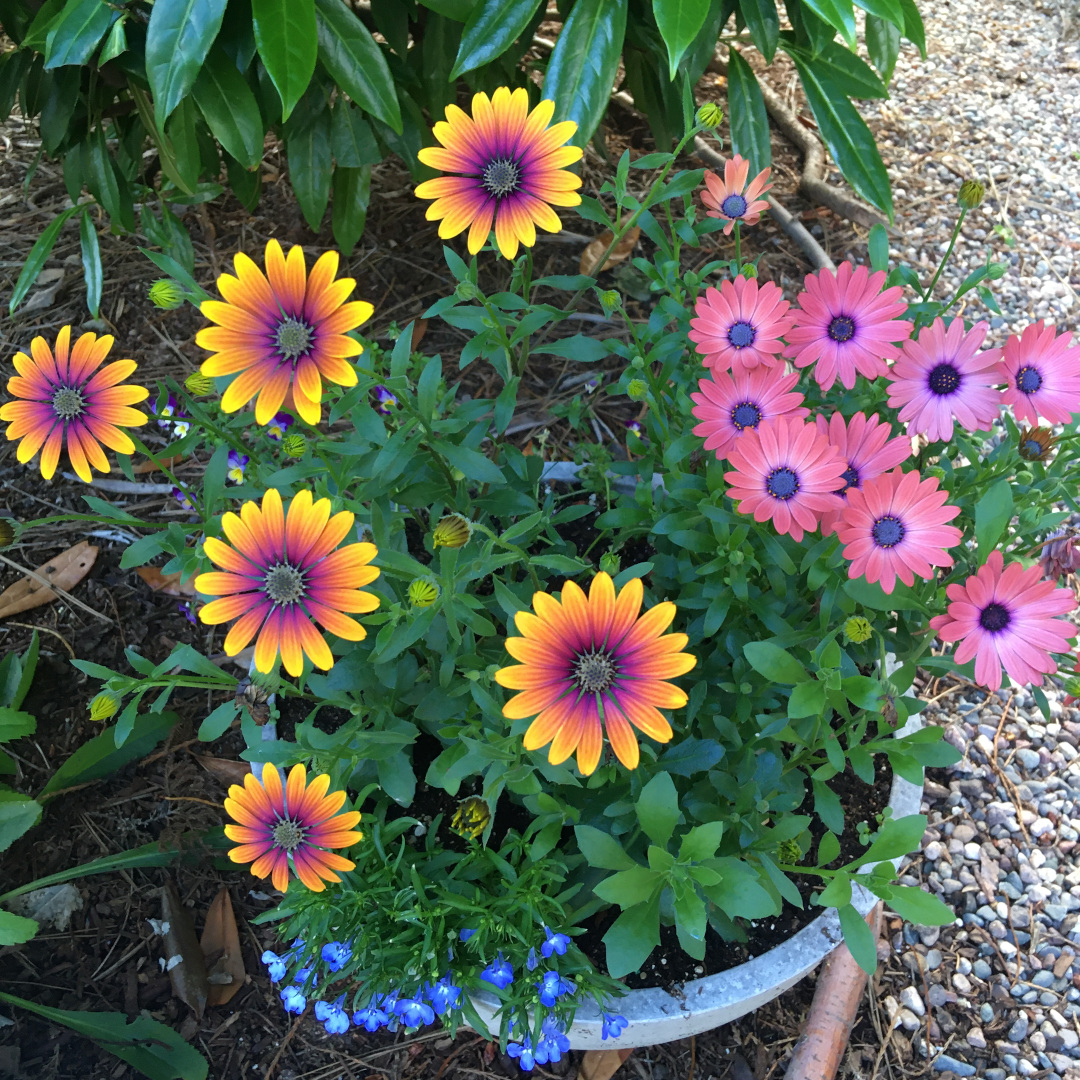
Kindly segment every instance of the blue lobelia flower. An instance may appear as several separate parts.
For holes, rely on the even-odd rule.
[[[424,995],[432,1006],[436,1014],[441,1016],[450,1009],[456,1006],[461,993],[461,988],[453,985],[451,973],[448,973],[433,985],[425,984]]]
[[[618,1038],[626,1027],[628,1023],[627,1019],[623,1016],[616,1014],[609,1014],[604,1011],[602,1026],[602,1040],[609,1038]]]
[[[265,950],[261,956],[261,961],[267,968],[268,976],[274,984],[285,978],[287,971],[288,954],[281,956],[271,950]]]
[[[294,983],[302,985],[306,982],[313,969],[310,967],[301,967],[295,974],[293,979]],[[314,986],[318,984],[318,977],[316,974],[312,979],[311,985]]]
[[[307,1002],[306,997],[301,990],[294,986],[288,986],[280,992],[280,997],[287,1012],[299,1015],[305,1010]]]
[[[544,974],[542,982],[535,984],[539,992],[540,1001],[548,1008],[552,1008],[560,996],[573,993],[576,985],[563,979],[557,971],[549,971]]]
[[[521,1043],[507,1043],[507,1052],[509,1056],[518,1060],[520,1068],[525,1071],[532,1071],[537,1061],[533,1051],[530,1037],[526,1034],[523,1038]]]
[[[553,952],[561,956],[566,954],[570,939],[566,934],[552,932],[546,925],[543,928],[546,938],[541,947],[541,952],[544,958],[550,958]]]
[[[345,996],[343,993],[333,1004],[323,1000],[316,1002],[315,1009],[316,1020],[323,1023],[328,1034],[342,1034],[349,1029],[349,1019],[342,1005]]]
[[[513,969],[510,963],[504,959],[501,950],[497,954],[497,959],[481,972],[481,978],[500,989],[505,989],[513,980]]]
[[[433,1023],[435,1015],[431,1007],[418,998],[403,998],[394,1005],[394,1014],[403,1021],[406,1027],[416,1027],[422,1024],[429,1024]]]
[[[570,1050],[570,1041],[554,1017],[549,1016],[543,1021],[540,1038],[538,1040],[534,1055],[537,1063],[544,1064],[558,1062],[561,1058],[562,1054]]]
[[[535,948],[530,948],[526,963],[526,966],[529,971],[533,971],[538,967],[539,961],[536,955]]]
[[[348,963],[352,955],[352,950],[349,944],[336,941],[332,941],[323,945],[321,952],[321,957],[327,964],[331,972],[335,973]]]
[[[466,928],[461,930],[459,933],[459,940],[466,943],[477,931],[476,929],[470,929]]]
[[[366,1008],[360,1009],[353,1014],[353,1023],[359,1026],[363,1026],[368,1032],[373,1032],[386,1025],[390,1022],[390,1015],[382,1004],[388,999],[384,996],[378,1000],[374,997]]]

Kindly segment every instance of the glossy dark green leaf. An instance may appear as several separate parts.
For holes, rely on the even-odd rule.
[[[229,0],[218,37],[217,42],[232,59],[241,73],[247,72],[257,50],[254,32],[254,23],[251,0]],[[260,73],[269,79],[264,67],[260,67]]]
[[[464,73],[487,64],[505,52],[525,30],[539,5],[540,0],[520,0],[510,3],[505,0],[479,0],[466,21],[457,54],[450,74],[453,79]]]
[[[874,272],[887,271],[889,260],[889,244],[887,230],[880,224],[875,224],[870,231],[868,244],[871,267]]]
[[[99,55],[99,64],[103,65],[124,53],[128,48],[125,25],[126,17],[122,17],[115,22],[106,38]]]
[[[708,14],[695,40],[687,50],[682,67],[691,86],[696,85],[703,75],[706,68],[714,59],[718,39],[724,23],[730,18],[732,12],[723,0],[711,0]]]
[[[866,19],[865,38],[868,55],[886,85],[890,82],[899,54],[901,31],[890,23],[873,15],[868,15]]]
[[[750,173],[754,175],[772,165],[769,121],[759,84],[753,71],[735,47],[729,49],[728,93],[729,117],[732,145],[735,151],[750,162]]]
[[[394,52],[401,58],[406,58],[408,51],[409,29],[409,7],[400,0],[371,0],[371,14],[376,27],[386,40]]]
[[[927,54],[926,45],[925,30],[922,18],[913,0],[899,0],[904,16],[904,36],[918,48],[922,58],[926,59]]]
[[[98,318],[101,297],[103,276],[98,235],[89,211],[82,215],[80,222],[80,237],[82,264],[85,278],[86,288],[87,306],[93,318]]]
[[[50,154],[55,153],[67,137],[70,123],[79,101],[81,71],[72,67],[65,67],[45,75],[46,91],[39,118],[39,127],[44,148]]]
[[[418,0],[428,9],[446,17],[462,23],[466,22],[470,16],[474,7],[478,0]]]
[[[888,90],[873,69],[854,53],[838,41],[830,41],[815,57],[808,51],[793,43],[792,34],[782,34],[785,49],[793,54],[798,53],[805,62],[812,63],[817,70],[830,78],[834,86],[846,96],[856,98],[888,98]]]
[[[102,0],[71,0],[51,24],[46,39],[45,58],[45,69],[49,70],[66,65],[83,65],[87,63],[111,25],[119,16],[119,11]]]
[[[331,141],[332,153],[337,165],[348,168],[355,168],[375,164],[382,159],[374,134],[358,108],[339,98],[333,107],[331,126]]]
[[[856,4],[870,15],[885,20],[900,30],[904,30],[905,20],[900,0],[855,0]]]
[[[32,61],[30,52],[22,50],[12,50],[0,55],[0,122],[6,121],[10,114],[15,101],[19,86]]]
[[[381,49],[358,17],[340,0],[316,0],[316,13],[318,29],[318,56],[335,81],[364,110],[385,123],[400,135],[402,131],[401,111],[394,88],[394,82]]]
[[[853,6],[851,0],[803,0],[803,3],[828,24],[840,32],[851,48],[855,47],[856,41],[855,34],[856,30]]]
[[[318,233],[328,203],[330,191],[332,162],[330,139],[330,114],[328,108],[305,128],[289,135],[286,142],[291,185],[305,219],[312,230]]]
[[[790,0],[786,7],[795,34],[799,42],[810,50],[815,57],[829,42],[835,39],[836,29],[821,18],[802,0]]]
[[[87,186],[98,201],[105,209],[113,223],[130,231],[134,231],[134,217],[130,190],[125,182],[119,178],[112,159],[108,152],[104,132],[99,127],[89,141]]]
[[[978,498],[975,508],[975,531],[980,559],[985,560],[991,551],[995,549],[1015,512],[1011,482],[1005,478],[996,482]]]
[[[66,0],[46,0],[37,11],[27,29],[26,35],[21,43],[23,49],[33,50],[44,54],[48,33],[55,19],[59,17],[66,5]]]
[[[806,62],[793,55],[794,61],[820,132],[834,160],[844,176],[860,196],[887,214],[891,222],[893,215],[892,199],[890,183],[873,135],[853,105],[827,74],[818,67],[817,60]]]
[[[559,35],[545,75],[543,89],[545,97],[555,101],[554,121],[573,120],[579,125],[571,142],[582,147],[588,143],[604,115],[618,69],[626,28],[627,0],[577,0]]]
[[[667,50],[669,79],[674,80],[681,60],[705,22],[710,6],[709,0],[653,0],[653,13],[659,31]]]
[[[376,118],[371,119],[372,125],[382,143],[393,153],[399,156],[409,170],[414,182],[419,182],[437,175],[436,171],[420,162],[417,155],[426,140],[430,141],[431,129],[418,104],[408,92],[399,88],[402,128],[400,133]]]
[[[182,100],[167,122],[164,133],[170,144],[175,171],[189,191],[194,191],[198,183],[201,163],[196,129],[197,109],[191,97]]]
[[[253,212],[259,201],[262,187],[261,169],[247,170],[230,155],[226,151],[225,160],[229,185],[239,201],[249,212]]]
[[[283,120],[288,118],[294,107],[309,85],[316,64],[318,47],[314,0],[252,0],[252,13],[255,40],[259,54],[281,98]]]
[[[334,170],[333,181],[333,196],[332,229],[335,241],[344,255],[349,256],[364,230],[370,194],[371,166],[347,167],[338,164]]]
[[[666,66],[661,55],[633,47],[627,43],[623,50],[623,60],[626,74],[625,86],[632,96],[635,106],[646,114],[655,144],[669,151],[677,137],[680,109],[675,99],[674,87],[667,77]]]
[[[740,0],[739,7],[748,31],[755,46],[762,55],[771,63],[775,54],[779,39],[779,17],[775,0]]]
[[[446,106],[454,101],[456,96],[451,70],[456,53],[459,47],[462,28],[461,23],[433,13],[427,19],[418,56],[420,63],[421,82],[424,88],[426,108],[434,118],[444,115]]]
[[[210,130],[224,149],[246,168],[253,168],[261,161],[264,136],[261,115],[252,91],[227,54],[219,48],[215,48],[210,54],[195,83],[193,97]]]
[[[154,0],[146,35],[145,56],[146,74],[153,94],[155,122],[160,130],[181,99],[194,87],[220,28],[227,0]]]

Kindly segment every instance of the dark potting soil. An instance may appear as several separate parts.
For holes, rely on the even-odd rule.
[[[306,720],[314,707],[309,700],[293,697],[276,699],[278,714],[276,723],[277,739],[294,743],[296,736],[296,726]],[[342,727],[352,716],[348,710],[335,706],[324,705],[315,712],[312,722],[317,729],[326,734],[332,734]]]

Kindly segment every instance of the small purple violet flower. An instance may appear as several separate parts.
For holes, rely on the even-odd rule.
[[[250,460],[250,456],[241,454],[235,450],[230,450],[228,456],[227,462],[228,466],[227,478],[236,484],[241,484],[244,480],[244,475],[246,467]]]
[[[289,414],[285,413],[279,412],[267,423],[267,437],[274,441],[280,441],[293,422],[293,418]]]
[[[384,386],[377,384],[373,391],[377,402],[375,411],[382,415],[391,415],[391,411],[389,407],[398,405],[397,397]]]

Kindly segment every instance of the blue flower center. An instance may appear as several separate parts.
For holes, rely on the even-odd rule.
[[[756,337],[756,332],[752,324],[745,321],[737,321],[729,328],[727,336],[730,344],[738,350],[752,345]]]
[[[855,334],[856,326],[854,319],[844,315],[840,315],[833,318],[830,322],[827,331],[829,337],[840,344],[851,340]]]
[[[1041,388],[1043,380],[1036,368],[1025,366],[1019,369],[1016,376],[1016,384],[1018,389],[1022,392],[1029,395],[1036,392]]]
[[[721,204],[721,210],[728,217],[734,219],[742,217],[746,212],[748,204],[744,196],[736,193],[732,193],[727,196]]]
[[[860,477],[858,471],[854,465],[849,464],[842,475],[842,477],[845,482],[844,487],[838,490],[841,495],[851,488],[858,488],[860,485]]]
[[[982,611],[979,617],[980,627],[992,633],[997,633],[1008,627],[1011,621],[1011,614],[1005,606],[997,602],[991,602]]]
[[[929,376],[928,383],[932,392],[939,396],[947,396],[956,393],[962,383],[962,375],[952,363],[944,362],[934,367]]]
[[[769,495],[781,501],[786,501],[793,497],[799,490],[799,480],[797,474],[789,468],[782,467],[773,470],[766,479],[766,489]]]
[[[514,160],[507,158],[491,160],[484,168],[482,176],[482,187],[491,195],[497,198],[504,198],[514,193],[520,187],[521,173],[520,167]]]
[[[756,405],[750,402],[744,402],[735,406],[732,410],[731,416],[733,424],[741,431],[747,428],[756,428],[761,420],[761,411]]]
[[[1044,447],[1037,441],[1033,439],[1029,439],[1023,443],[1023,450],[1032,460],[1041,458],[1044,452]]]
[[[874,542],[880,547],[889,548],[895,547],[903,538],[906,530],[898,518],[891,515],[886,515],[876,520],[871,530]]]

